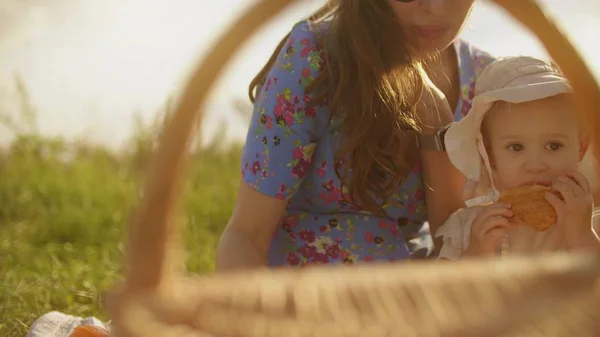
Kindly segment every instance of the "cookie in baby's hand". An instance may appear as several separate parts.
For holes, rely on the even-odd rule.
[[[550,187],[539,185],[527,185],[503,191],[500,195],[498,202],[510,204],[513,215],[510,220],[513,222],[526,225],[533,227],[537,231],[544,231],[548,229],[556,223],[557,219],[556,213],[554,209],[545,199],[545,194],[549,192],[555,194],[562,200],[562,196]]]

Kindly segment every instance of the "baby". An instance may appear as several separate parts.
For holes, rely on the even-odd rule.
[[[443,244],[438,255],[440,259],[458,260],[463,257],[480,256],[494,256],[500,253],[523,254],[549,250],[572,250],[577,249],[600,250],[600,242],[592,227],[593,198],[590,184],[579,168],[588,148],[588,141],[581,131],[571,100],[571,87],[560,71],[552,63],[533,57],[519,56],[499,59],[488,66],[478,78],[472,108],[467,116],[449,128],[445,137],[446,148],[451,161],[467,178],[464,194],[467,207],[454,213],[434,235],[443,237]],[[556,212],[558,222],[547,231],[537,232],[529,226],[512,223],[509,219],[512,215],[511,205],[497,203],[499,191],[529,184],[538,184],[552,187],[562,198],[550,193],[545,196]]]

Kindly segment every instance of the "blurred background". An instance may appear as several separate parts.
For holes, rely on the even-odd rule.
[[[226,26],[255,0],[0,0],[0,336],[23,336],[33,320],[49,310],[59,310],[75,315],[93,315],[106,318],[101,306],[102,291],[119,277],[122,252],[122,227],[137,199],[139,182],[149,150],[164,117],[173,103],[169,99],[177,94],[190,69],[212,45]],[[237,189],[240,141],[244,139],[251,107],[247,94],[248,82],[266,61],[276,45],[293,24],[323,4],[325,0],[304,0],[265,26],[240,51],[212,95],[208,105],[201,143],[212,145],[202,155],[194,154],[189,173],[183,222],[187,223],[189,255],[187,265],[191,272],[211,271],[217,238],[229,215]],[[488,0],[478,1],[462,37],[495,55],[529,54],[548,56],[536,39]],[[600,0],[539,0],[566,32],[588,61],[596,76],[600,79]]]
[[[251,4],[253,0],[194,1],[190,0],[1,0],[7,3],[0,8],[0,87],[2,111],[13,110],[18,101],[14,96],[15,76],[19,76],[30,95],[31,104],[39,111],[37,123],[40,132],[48,135],[83,136],[91,141],[115,148],[122,147],[130,136],[135,125],[133,115],[138,113],[147,123],[162,109],[169,96],[178,89],[182,79],[199,58],[214,42],[223,28]],[[207,138],[212,137],[215,124],[227,124],[226,140],[240,140],[244,135],[247,122],[237,112],[237,104],[248,109],[247,88],[249,81],[270,55],[273,49],[293,23],[323,4],[325,0],[304,0],[267,25],[242,48],[207,106]],[[463,34],[464,38],[496,55],[527,54],[546,55],[537,40],[489,1],[479,1]],[[596,0],[541,0],[566,30],[587,57],[596,74],[600,74],[600,44],[588,42],[598,40],[600,3]],[[3,132],[2,142],[8,139]]]

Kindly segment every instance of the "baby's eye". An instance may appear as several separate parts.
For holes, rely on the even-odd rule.
[[[524,147],[522,144],[514,143],[516,144],[511,144],[506,147],[508,149],[512,151],[517,152],[523,151]]]
[[[546,145],[546,149],[550,151],[556,151],[562,148],[564,145],[560,143],[556,142],[550,142]]]

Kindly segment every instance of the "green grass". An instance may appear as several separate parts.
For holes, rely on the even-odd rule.
[[[119,279],[123,255],[123,230],[136,204],[143,164],[147,154],[142,145],[130,153],[113,154],[101,148],[83,144],[69,144],[57,139],[46,139],[31,135],[19,137],[10,148],[0,153],[0,337],[24,336],[30,324],[41,315],[53,309],[74,315],[108,318],[102,306],[102,293]],[[230,214],[239,181],[239,147],[228,150],[204,152],[200,155],[193,155],[188,167],[183,212],[187,233],[188,258],[187,265],[190,272],[210,272],[213,268],[214,252],[219,235]]]

